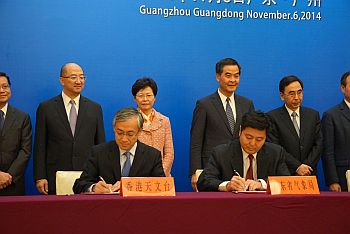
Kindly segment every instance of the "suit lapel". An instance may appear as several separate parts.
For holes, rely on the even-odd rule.
[[[114,178],[117,180],[115,181],[120,180],[121,176],[120,156],[120,154],[119,149],[115,141],[113,141],[112,143],[111,141],[109,148],[108,161],[111,162],[110,165],[112,167]]]
[[[3,137],[6,134],[9,129],[11,129],[11,127],[13,124],[15,120],[16,113],[15,109],[13,109],[9,104],[8,107],[4,123],[3,128],[1,134]]]
[[[238,140],[234,141],[233,141],[231,145],[232,148],[233,149],[228,151],[233,152],[233,155],[229,155],[229,156],[231,160],[230,160],[232,171],[236,170],[242,177],[244,177],[243,162],[243,156],[241,146]]]
[[[74,133],[75,138],[77,136],[82,125],[84,121],[85,115],[86,117],[87,107],[87,100],[82,96],[80,96],[79,104],[79,108],[77,120],[75,134]]]
[[[240,121],[242,118],[243,114],[241,101],[240,97],[239,99],[235,93],[234,96],[235,100],[236,116],[236,123],[235,128],[240,126],[241,125],[241,121]]]
[[[339,108],[341,112],[344,116],[344,117],[350,121],[350,110],[346,104],[345,101],[343,101],[339,104]]]
[[[267,168],[269,164],[269,157],[267,153],[266,155],[264,148],[263,148],[259,151],[258,152],[256,157],[257,163],[257,176],[258,180],[260,178],[264,179],[268,173],[268,168]]]
[[[285,106],[282,106],[280,110],[280,115],[281,121],[283,124],[284,122],[286,126],[295,138],[299,139],[299,137],[295,129],[290,116],[289,115],[288,111],[287,111]]]
[[[305,120],[308,119],[307,116],[307,112],[304,108],[300,107],[300,114],[299,118],[300,122],[300,140],[302,140],[302,139],[305,135],[305,133],[308,128],[304,127],[306,126],[306,124]]]
[[[58,95],[54,101],[55,101],[56,109],[58,113],[58,115],[67,131],[69,132],[72,137],[73,137],[70,126],[66,111],[63,100],[61,93],[60,95]]]
[[[144,156],[145,149],[144,145],[138,141],[137,142],[137,146],[133,161],[132,165],[130,169],[129,176],[136,176],[142,169],[142,165],[144,165],[145,155]]]
[[[221,119],[222,119],[231,135],[232,135],[231,129],[229,124],[228,121],[224,108],[219,95],[216,91],[212,96],[211,100]]]

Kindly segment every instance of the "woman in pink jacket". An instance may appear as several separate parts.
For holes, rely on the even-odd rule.
[[[170,176],[173,162],[174,158],[174,152],[171,128],[169,118],[163,115],[156,111],[153,107],[154,102],[155,102],[158,89],[156,83],[153,79],[147,77],[143,77],[145,78],[139,79],[135,82],[132,87],[132,92],[134,99],[138,106],[138,110],[142,113],[144,120],[143,128],[138,138],[140,141],[157,149],[161,152],[162,156],[162,161],[164,172],[166,176]]]

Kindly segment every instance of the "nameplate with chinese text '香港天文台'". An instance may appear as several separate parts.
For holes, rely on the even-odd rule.
[[[175,192],[174,177],[121,177],[121,195],[125,197],[128,196],[175,196]]]

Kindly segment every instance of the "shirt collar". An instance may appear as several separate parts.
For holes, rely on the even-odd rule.
[[[131,156],[135,156],[137,145],[137,140],[130,150],[126,151],[127,150],[123,150],[119,148],[120,155],[123,155],[125,152],[129,152],[133,155]]]
[[[348,102],[345,98],[344,101],[350,110],[350,102]]]
[[[76,97],[73,99],[72,99],[69,97],[62,91],[62,95],[63,101],[65,106],[68,106],[70,101],[73,100],[74,100],[75,104],[78,105],[79,105],[80,97],[81,95],[80,94]]]
[[[229,97],[227,97],[223,94],[221,93],[220,89],[218,89],[218,93],[220,98],[222,102],[222,103],[226,104],[226,99],[229,98],[230,98],[230,102],[233,103],[234,103],[234,93]]]
[[[4,107],[0,109],[2,110],[4,114],[4,118],[5,118],[7,113],[8,107],[8,103],[6,103]]]
[[[300,117],[300,107],[297,108],[297,110],[293,111],[290,109],[285,105],[285,107],[289,114],[290,117],[294,111],[295,112],[296,112],[298,117]]]
[[[247,159],[249,155],[247,152],[245,152],[243,148],[241,148],[243,156],[243,159]],[[255,156],[253,157],[256,158],[257,154],[257,152],[251,155]]]

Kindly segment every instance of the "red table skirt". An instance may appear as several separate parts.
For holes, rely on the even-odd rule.
[[[324,192],[319,195],[281,195],[251,194],[217,193],[177,193],[175,197],[121,197],[117,195],[34,196],[12,197],[0,197],[0,232],[5,234],[11,233],[146,233],[244,233],[350,233],[350,193],[338,193]]]

